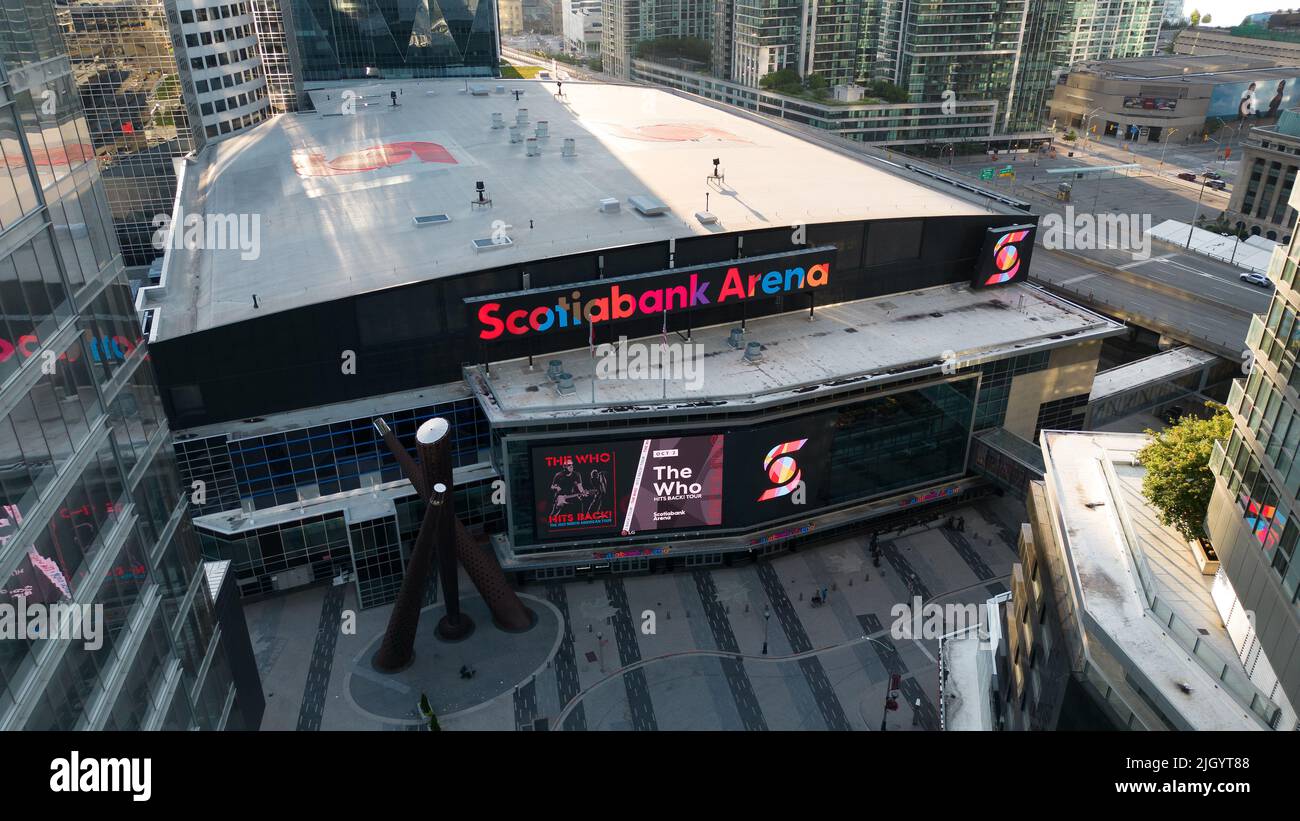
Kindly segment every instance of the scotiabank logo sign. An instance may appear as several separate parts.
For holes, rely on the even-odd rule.
[[[981,288],[1021,281],[1027,278],[1029,261],[1033,249],[1035,225],[1017,225],[988,229],[985,241],[971,287]]]
[[[789,254],[780,254],[722,263],[704,268],[676,269],[635,276],[587,282],[555,289],[529,291],[465,299],[471,311],[471,322],[481,340],[511,339],[611,321],[812,291],[829,283],[835,257],[834,246]]]
[[[794,456],[788,455],[799,450],[809,441],[805,438],[779,444],[769,450],[764,459],[764,469],[774,486],[763,491],[758,497],[758,501],[764,501],[790,494],[802,479],[802,473]]]

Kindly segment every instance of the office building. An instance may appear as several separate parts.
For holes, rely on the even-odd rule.
[[[499,41],[496,3],[488,0],[434,0],[411,11],[387,4],[338,5],[328,0],[281,0],[286,34],[294,40],[290,53],[299,63],[299,78],[302,83],[335,80],[377,78],[490,77],[498,75]]]
[[[713,41],[714,12],[712,3],[705,0],[605,0],[601,5],[603,15],[601,56],[603,70],[618,78],[628,78],[631,68],[631,59],[636,55],[638,44],[668,38],[692,38],[707,42]]]
[[[564,0],[562,14],[562,31],[566,52],[589,59],[600,57],[603,21],[601,0]]]
[[[1219,54],[1195,56],[1175,55],[1084,63],[1060,78],[1048,103],[1049,116],[1059,130],[1139,142],[1159,143],[1172,138],[1175,142],[1202,141],[1207,134],[1221,142],[1234,139],[1253,124],[1273,124],[1283,111],[1300,103],[1300,63],[1281,67],[1273,58]]]
[[[260,59],[262,72],[265,79],[272,113],[278,114],[297,111],[301,90],[301,79],[294,70],[296,59],[293,54],[296,42],[286,34],[283,6],[287,0],[248,0],[252,12],[255,42]]]
[[[117,2],[74,1],[52,6],[62,29],[80,98],[112,212],[118,243],[127,267],[148,266],[161,254],[153,245],[156,215],[170,213],[175,193],[173,162],[203,144],[203,129],[191,115],[185,92],[186,81],[176,63],[164,0],[124,0]]]
[[[824,130],[854,141],[887,146],[910,146],[955,152],[956,144],[969,142],[993,148],[1009,147],[1009,141],[997,132],[1000,121],[998,101],[993,100],[957,100],[950,107],[941,102],[919,103],[888,103],[869,97],[852,102],[835,97],[848,89],[844,86],[836,87],[827,101],[818,101],[779,93],[643,59],[633,59],[632,79],[683,91],[766,115]]]
[[[1296,221],[1296,210],[1290,206],[1291,195],[1300,165],[1300,111],[1283,111],[1274,125],[1250,127],[1243,139],[1234,139],[1240,131],[1240,127],[1231,130],[1228,142],[1240,156],[1239,174],[1226,213],[1226,221],[1238,230],[1286,244],[1290,242]]]
[[[255,36],[253,8],[249,2],[223,3],[212,0],[181,0],[177,24],[173,24],[176,58],[188,74],[187,86],[193,89],[195,111],[191,108],[191,122],[202,127],[205,140],[216,140],[261,122],[271,114],[270,98]]]
[[[1281,685],[1272,658],[1262,654],[1236,590],[1242,590],[1220,565],[1219,543],[1190,542],[1162,523],[1141,492],[1145,470],[1136,455],[1150,440],[1143,434],[1093,433],[1047,430],[1042,433],[1043,479],[1031,482],[1009,593],[989,603],[999,612],[985,627],[942,647],[941,681],[947,729],[1058,730],[1294,730],[1296,710]]]
[[[1300,437],[1300,402],[1296,394],[1300,371],[1296,369],[1297,327],[1300,299],[1294,285],[1300,253],[1294,233],[1288,246],[1276,250],[1268,275],[1277,285],[1267,314],[1254,317],[1246,341],[1252,367],[1249,376],[1235,382],[1227,403],[1236,424],[1228,442],[1217,443],[1210,464],[1217,478],[1205,526],[1225,573],[1240,600],[1240,608],[1253,616],[1239,646],[1244,658],[1266,657],[1292,704],[1300,700],[1300,562],[1295,561],[1300,532],[1295,520],[1300,479],[1300,466],[1295,458]],[[1297,194],[1293,189],[1289,206],[1297,206]]]
[[[1055,0],[1039,3],[1017,0],[999,5],[946,3],[937,0],[874,0],[864,3],[820,4],[806,8],[796,3],[734,0],[716,5],[718,18],[730,20],[730,27],[714,23],[722,38],[714,43],[714,75],[755,87],[766,73],[793,68],[801,76],[820,75],[831,85],[883,80],[902,86],[915,104],[949,100],[997,100],[1000,110],[999,133],[1034,132],[1041,127],[1045,99],[1057,75],[1071,64],[1082,60],[1153,54],[1161,25],[1162,0],[1093,0],[1077,3]],[[726,73],[718,71],[724,58]]]
[[[0,438],[0,578],[7,580],[0,597],[11,630],[20,607],[28,614],[83,605],[100,641],[86,641],[38,629],[0,641],[0,730],[256,729],[265,703],[244,622],[224,567],[204,564],[187,512],[188,490],[182,486],[147,346],[143,342],[113,230],[113,214],[96,166],[90,128],[79,104],[75,63],[69,62],[53,9],[43,4],[10,6],[0,34],[0,140],[6,167],[0,185]]]

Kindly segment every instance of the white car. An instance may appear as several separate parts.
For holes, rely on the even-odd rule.
[[[1243,282],[1257,286],[1266,287],[1271,284],[1267,276],[1257,273],[1242,273],[1239,278]]]

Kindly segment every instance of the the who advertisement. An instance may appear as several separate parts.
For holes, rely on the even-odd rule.
[[[717,526],[722,518],[724,438],[723,434],[686,437],[658,437],[619,442],[534,448],[532,454],[537,528],[540,539],[579,538],[611,534],[626,535],[639,532]]]

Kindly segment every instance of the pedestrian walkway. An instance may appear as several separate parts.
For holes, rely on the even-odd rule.
[[[965,531],[935,525],[879,538],[880,566],[874,563],[870,536],[855,536],[749,564],[661,574],[576,580],[526,587],[527,603],[539,616],[538,626],[524,635],[497,632],[477,597],[464,602],[478,627],[467,641],[447,646],[433,637],[439,606],[423,611],[413,667],[393,677],[374,672],[367,663],[385,626],[389,607],[357,612],[354,587],[317,588],[248,605],[246,610],[269,700],[264,729],[293,729],[307,715],[306,729],[399,729],[421,725],[415,704],[427,692],[444,730],[880,730],[882,716],[887,730],[937,729],[937,641],[895,637],[890,633],[901,606],[911,607],[918,595],[924,603],[978,603],[1006,589],[1022,510],[1014,500],[990,498],[960,510]],[[340,633],[334,643],[316,640],[330,620],[352,612],[356,619],[356,634]],[[901,676],[899,710],[884,711],[886,690],[892,673]],[[478,669],[474,680],[459,678],[462,664]]]

